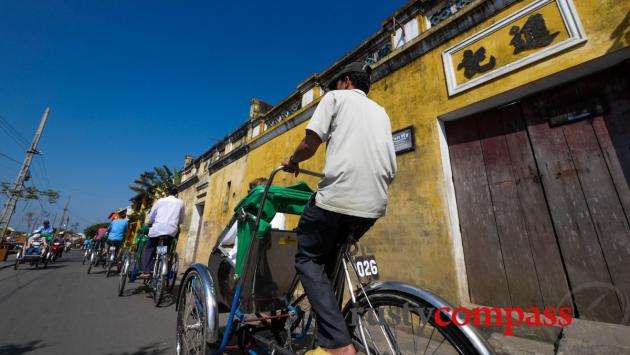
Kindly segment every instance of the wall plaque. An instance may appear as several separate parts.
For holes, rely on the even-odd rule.
[[[449,97],[515,70],[586,41],[586,37],[574,6],[572,0],[537,0],[442,52]]]
[[[413,125],[399,130],[392,133],[395,151],[397,155],[406,152],[411,151],[415,149],[415,142],[414,138]]]

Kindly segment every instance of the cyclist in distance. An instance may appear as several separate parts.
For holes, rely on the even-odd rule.
[[[148,240],[144,248],[142,256],[142,269],[143,273],[138,277],[143,278],[150,278],[155,261],[153,257],[159,242],[159,237],[167,237],[168,241],[164,244],[168,246],[170,251],[171,239],[177,237],[179,232],[179,225],[184,222],[185,211],[184,202],[176,197],[178,191],[176,186],[171,186],[166,189],[166,196],[158,200],[153,206],[150,212],[147,223],[149,227]]]

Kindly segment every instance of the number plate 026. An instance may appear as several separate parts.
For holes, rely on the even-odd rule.
[[[373,255],[368,255],[366,256],[359,256],[354,258],[357,272],[362,280],[379,280],[379,272],[376,260]]]
[[[159,255],[163,255],[167,253],[167,246],[158,246],[157,249],[157,254]]]

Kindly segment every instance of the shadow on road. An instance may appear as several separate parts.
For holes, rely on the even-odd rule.
[[[0,354],[13,355],[25,354],[32,351],[42,348],[46,346],[41,340],[33,340],[23,344],[14,344],[0,345]]]
[[[39,280],[42,276],[38,276],[33,279],[23,284],[20,284],[14,288],[8,293],[6,295],[2,295],[2,297],[0,300],[0,304],[4,303],[6,301],[14,294],[22,289]],[[0,354],[4,354],[1,351]]]
[[[44,269],[57,269],[66,267],[69,265],[59,264],[50,264]]]
[[[128,283],[126,288],[123,293],[123,297],[128,297],[140,294],[148,294],[148,297],[153,297],[149,294],[151,294],[151,289],[148,285],[137,283]],[[132,289],[131,289],[129,288],[133,285],[138,286]]]
[[[169,307],[176,304],[179,291],[179,284],[176,284],[173,288],[172,292],[170,293],[165,294],[161,303],[159,307],[160,308]]]
[[[132,352],[116,353],[111,353],[107,355],[153,355],[164,354],[168,352],[169,348],[164,346],[159,343],[155,343],[141,347],[136,351]]]

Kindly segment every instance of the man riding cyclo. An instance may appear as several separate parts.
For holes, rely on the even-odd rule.
[[[168,247],[169,254],[175,242],[172,240],[177,238],[179,231],[179,225],[184,222],[184,202],[176,197],[178,190],[176,186],[171,186],[166,189],[166,196],[158,200],[153,206],[149,214],[147,223],[149,227],[148,238],[142,254],[142,273],[139,277],[145,279],[151,278],[155,261],[154,257],[160,238],[167,238],[165,243]]]
[[[121,218],[118,213],[115,212],[110,215],[112,221],[109,225],[107,229],[107,241],[106,241],[108,248],[104,249],[107,250],[110,246],[114,246],[118,252],[123,243],[124,239],[128,226],[127,220]]]
[[[28,239],[24,246],[24,256],[36,255],[40,255],[43,257],[48,247],[48,243],[45,236],[41,233],[39,229],[34,231],[32,236],[28,238]]]
[[[397,168],[389,117],[382,107],[367,97],[370,86],[370,69],[358,61],[346,66],[329,85],[330,91],[322,98],[306,128],[305,138],[300,142],[294,153],[283,165],[287,171],[299,173],[299,163],[312,157],[322,142],[326,142],[326,158],[323,177],[315,193],[302,213],[297,230],[298,238],[298,249],[295,259],[297,273],[313,309],[317,315],[317,339],[319,347],[306,354],[335,354],[352,355],[356,353],[350,334],[335,297],[326,270],[326,261],[335,257],[337,244],[347,242],[350,234],[356,241],[386,212],[388,188],[395,176]]]
[[[37,228],[36,230],[46,238],[48,244],[52,242],[54,235],[54,228],[49,224],[51,223],[47,220],[43,220],[43,225]]]

